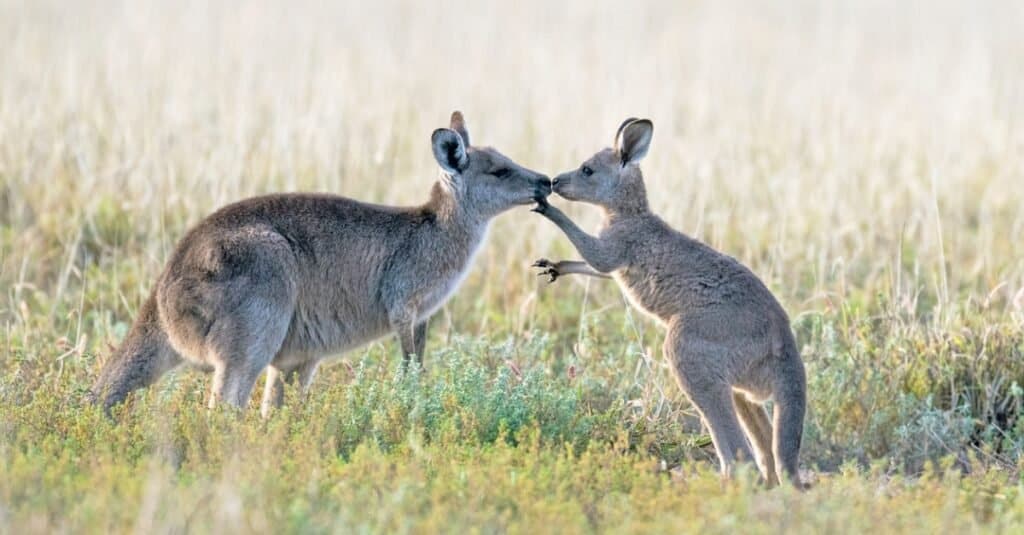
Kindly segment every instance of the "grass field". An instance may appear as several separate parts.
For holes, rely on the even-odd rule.
[[[0,532],[702,532],[1020,532],[1024,526],[1024,8],[1019,2],[538,2],[216,2],[0,0]],[[524,208],[501,215],[463,288],[432,322],[425,370],[403,377],[397,343],[384,339],[323,368],[304,403],[295,394],[269,419],[204,408],[208,376],[182,368],[119,408],[115,424],[82,399],[102,364],[123,336],[175,243],[188,227],[219,206],[256,193],[323,190],[374,202],[412,204],[424,201],[437,174],[428,139],[454,109],[464,110],[475,142],[493,146],[527,166],[554,175],[608,144],[625,116],[652,117],[656,135],[643,167],[653,207],[672,225],[743,261],[762,277],[788,310],[807,366],[810,396],[802,459],[812,490],[763,490],[749,471],[721,482],[705,434],[660,357],[662,329],[629,307],[614,284],[566,279],[548,287],[529,267],[534,259],[576,256],[552,224]],[[599,221],[595,210],[555,200],[589,229]]]

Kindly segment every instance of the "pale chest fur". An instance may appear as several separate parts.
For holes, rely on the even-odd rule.
[[[617,283],[631,305],[659,323],[665,324],[668,320],[663,301],[660,297],[656,286],[648,279],[626,269],[620,269],[612,273],[613,278]]]
[[[475,258],[484,242],[488,227],[485,226],[477,232],[470,233],[464,240],[459,240],[452,244],[445,250],[436,250],[432,252],[437,262],[433,262],[422,271],[426,271],[424,281],[427,282],[420,297],[417,316],[420,320],[428,318],[444,305],[462,284],[471,269]]]
[[[671,261],[673,241],[660,225],[634,221],[627,224],[603,226],[601,233],[602,238],[616,243],[625,258],[624,266],[612,272],[612,278],[616,281],[629,302],[636,308],[650,317],[663,324],[670,319],[678,305],[671,297],[673,282]],[[642,232],[637,232],[636,227],[643,228]]]

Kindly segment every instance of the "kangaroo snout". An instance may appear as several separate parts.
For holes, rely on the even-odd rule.
[[[552,192],[552,186],[553,182],[546,176],[542,175],[534,182],[534,193],[535,199],[540,199],[548,197]]]
[[[570,182],[570,178],[569,173],[564,173],[555,177],[551,182],[551,188],[552,192],[559,194],[561,196],[565,197],[565,193],[566,189]]]

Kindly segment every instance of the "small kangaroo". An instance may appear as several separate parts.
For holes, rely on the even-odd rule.
[[[805,372],[786,313],[759,278],[734,259],[675,230],[650,210],[639,162],[647,153],[653,134],[652,121],[629,118],[618,128],[613,147],[602,150],[575,169],[553,179],[553,191],[566,199],[598,205],[605,213],[602,227],[597,237],[586,234],[560,210],[540,198],[534,210],[554,222],[567,236],[586,262],[540,260],[533,264],[553,282],[561,275],[576,274],[606,277],[609,272],[633,304],[668,328],[663,351],[682,390],[697,408],[711,435],[724,475],[730,475],[737,458],[756,461],[769,487],[777,484],[785,474],[800,489],[798,462],[805,408]],[[761,404],[770,399],[774,401],[774,437],[768,414]]]
[[[282,403],[284,381],[296,381],[305,393],[322,358],[360,346],[393,331],[398,334],[406,366],[413,356],[422,363],[428,318],[445,303],[463,279],[493,217],[516,206],[527,205],[550,194],[550,181],[546,176],[520,166],[493,148],[471,146],[463,115],[454,111],[449,128],[436,129],[430,137],[434,155],[443,172],[427,203],[413,207],[379,206],[327,194],[278,194],[247,199],[222,208],[200,222],[180,241],[122,345],[103,367],[91,395],[107,412],[134,390],[150,385],[184,360],[213,373],[210,407],[221,401],[243,408],[261,371],[269,369],[261,409],[263,415]]]

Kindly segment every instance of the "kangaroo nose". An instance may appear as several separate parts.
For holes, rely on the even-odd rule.
[[[552,184],[551,180],[546,176],[541,175],[537,180],[536,184],[541,188],[550,191]]]
[[[546,176],[541,175],[537,180],[535,187],[535,197],[544,198],[551,194],[552,191],[551,180]]]

